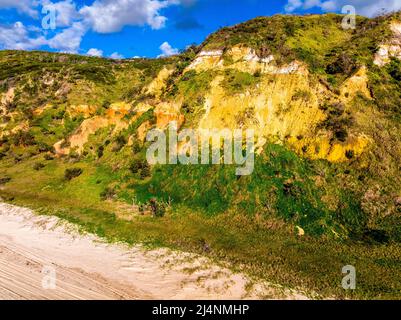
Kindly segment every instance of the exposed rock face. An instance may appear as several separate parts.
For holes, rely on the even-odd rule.
[[[202,51],[184,71],[183,76],[190,71],[202,72],[211,71],[216,72],[205,95],[200,117],[193,123],[194,129],[220,130],[227,129],[253,129],[257,138],[257,153],[261,152],[265,144],[270,141],[287,145],[299,154],[310,159],[326,159],[332,162],[349,162],[349,156],[358,157],[368,149],[371,141],[370,137],[360,132],[351,132],[344,141],[333,141],[333,134],[320,126],[328,118],[321,106],[326,103],[342,103],[347,109],[349,103],[359,94],[371,99],[367,84],[367,71],[364,66],[342,84],[338,96],[317,81],[313,81],[306,64],[296,60],[283,65],[278,65],[273,55],[258,56],[255,50],[244,45],[237,45],[227,50]],[[153,97],[135,105],[125,102],[114,102],[105,111],[104,115],[96,114],[99,106],[86,104],[72,104],[66,107],[67,113],[72,117],[81,116],[85,119],[73,134],[54,145],[57,155],[65,155],[73,151],[82,153],[89,138],[100,129],[113,126],[114,135],[126,128],[145,112],[152,110],[155,117],[155,126],[163,131],[173,120],[181,127],[186,120],[182,111],[184,96],[169,100],[163,93],[167,87],[167,81],[174,72],[174,67],[163,67],[155,78],[140,93]],[[256,83],[237,93],[228,93],[225,84],[225,71],[234,70],[254,76],[258,74]],[[401,25],[392,25],[395,37],[390,44],[400,43]],[[2,106],[13,99],[15,89],[11,88],[2,97],[1,102]],[[146,131],[152,128],[152,124],[147,122],[137,131],[141,141],[146,135]],[[35,114],[40,116],[49,106],[35,108]],[[136,115],[129,119],[125,117],[131,112]]]
[[[216,68],[220,70],[231,69],[251,73],[260,72],[262,76],[257,86],[239,94],[228,95],[224,88],[224,76],[218,76],[212,81],[210,91],[206,97],[204,107],[204,114],[199,123],[199,129],[253,129],[258,139],[257,146],[260,152],[268,138],[280,143],[286,143],[298,153],[312,159],[326,159],[332,162],[347,162],[351,153],[354,158],[360,156],[369,146],[371,139],[363,134],[352,134],[343,142],[332,142],[332,135],[318,127],[327,117],[320,107],[325,100],[335,103],[349,103],[358,93],[363,95],[368,99],[372,99],[367,86],[368,79],[365,66],[359,70],[342,85],[340,98],[335,95],[322,85],[310,81],[309,74],[306,66],[297,61],[284,66],[275,66],[273,55],[263,59],[258,57],[253,49],[242,46],[235,46],[226,53],[232,64],[224,65],[224,58],[221,52],[202,52],[187,71],[195,69],[199,72]]]
[[[8,104],[12,102],[13,102],[15,94],[15,89],[14,87],[10,87],[6,93],[1,95],[0,105],[0,109],[1,109],[3,114],[5,114],[8,112],[7,107]]]
[[[171,69],[163,68],[159,73],[157,77],[150,83],[146,90],[147,95],[148,94],[153,94],[157,96],[159,96],[162,90],[165,86],[165,82],[168,78],[174,71],[174,69]]]
[[[390,59],[393,58],[401,59],[401,23],[393,23],[391,26],[391,31],[393,32],[393,36],[388,43],[381,44],[377,53],[376,54],[374,62],[377,65],[382,67],[383,66],[390,62]]]
[[[222,50],[216,50],[214,51],[203,51],[199,53],[197,57],[187,69],[188,70],[196,70],[198,71],[207,70],[211,68],[216,68],[222,65],[222,61],[221,59],[223,52]]]
[[[131,106],[122,102],[118,103],[112,104],[107,111],[105,116],[95,116],[85,120],[81,124],[74,134],[69,137],[67,141],[64,140],[57,142],[54,146],[56,154],[60,156],[69,154],[73,150],[81,154],[91,134],[95,134],[99,129],[114,125],[115,127],[114,132],[118,132],[128,127],[129,123],[121,119],[129,112]],[[85,116],[92,108],[85,106],[77,107],[75,106],[71,109],[75,112],[82,112]]]
[[[229,67],[234,68],[240,71],[252,73],[259,72],[265,74],[282,74],[305,73],[307,69],[299,61],[294,61],[288,65],[277,67],[274,62],[274,57],[273,55],[263,58],[257,56],[255,50],[241,45],[236,45],[223,55],[223,51],[219,50],[213,51],[202,51],[193,62],[185,71],[194,70],[199,72],[207,70],[223,70]],[[232,64],[228,65],[225,62],[225,58],[232,60]]]
[[[82,115],[86,118],[88,118],[92,116],[96,113],[97,108],[96,106],[82,105],[72,105],[68,107],[68,110],[67,110],[70,115],[71,116]]]
[[[222,70],[233,69],[243,72],[261,72],[260,83],[240,94],[228,95],[224,88],[224,76],[220,75],[216,76],[210,85],[210,90],[205,97],[204,113],[197,125],[197,129],[215,130],[234,129],[253,129],[258,140],[257,147],[259,153],[268,139],[281,143],[286,143],[298,153],[312,159],[326,159],[332,162],[344,162],[349,160],[347,153],[358,158],[369,146],[371,138],[362,134],[352,134],[343,142],[332,142],[332,137],[330,133],[320,129],[319,126],[327,117],[320,107],[324,100],[347,103],[359,93],[371,99],[367,84],[366,67],[362,68],[342,84],[340,99],[319,83],[311,82],[306,66],[296,60],[288,65],[279,67],[274,64],[274,57],[261,58],[257,56],[254,50],[243,46],[236,46],[227,53],[233,63],[225,65],[222,51],[201,52],[185,72],[192,70],[199,72],[215,68]],[[82,114],[87,118],[67,142],[59,142],[54,146],[59,155],[67,154],[73,149],[81,154],[91,134],[102,128],[115,125],[114,133],[120,131],[130,124],[122,118],[131,110],[131,105],[120,102],[112,104],[104,116],[93,116],[95,109],[89,106],[70,106],[69,113]],[[153,108],[156,121],[156,127],[163,130],[172,121],[176,121],[180,128],[186,119],[181,112],[182,101],[165,101],[159,96],[165,85],[166,80],[173,71],[163,68],[155,79],[144,91],[158,96],[153,105],[142,103],[136,106],[137,117]],[[147,124],[141,128],[141,139],[143,140],[150,126]]]
[[[163,130],[172,121],[176,121],[180,128],[186,121],[183,110],[184,95],[167,98],[166,92],[173,89],[169,78],[173,75],[179,79],[189,72],[199,74],[210,71],[212,79],[201,100],[199,116],[192,124],[195,129],[253,129],[258,140],[257,146],[260,153],[267,141],[286,144],[300,155],[312,159],[326,159],[332,162],[344,162],[361,155],[369,148],[372,141],[371,137],[361,131],[351,130],[346,136],[339,140],[334,139],[333,132],[321,125],[330,117],[321,106],[337,104],[344,106],[345,112],[353,115],[352,104],[356,97],[362,96],[368,100],[372,99],[371,93],[368,87],[368,72],[364,66],[343,82],[336,92],[316,80],[305,62],[294,60],[280,65],[279,59],[267,51],[260,57],[254,48],[242,44],[228,47],[224,50],[202,50],[184,71],[182,75],[175,75],[176,67],[172,64],[163,66],[156,77],[141,89],[138,95],[146,97],[135,104],[116,100],[106,109],[104,116],[97,113],[99,106],[95,104],[71,104],[66,106],[66,111],[71,117],[80,116],[85,119],[74,133],[62,141],[56,142],[55,147],[58,154],[67,154],[74,149],[81,154],[90,136],[102,128],[114,126],[114,133],[120,132],[147,111],[152,110],[155,118],[155,123],[140,126],[140,135],[143,141],[147,131],[153,126]],[[401,23],[393,22],[390,27],[393,35],[386,43],[381,44],[375,58],[375,65],[384,66],[394,57],[401,58]],[[258,79],[254,84],[244,88],[241,92],[229,93],[226,87],[225,73],[234,70]],[[14,88],[10,88],[7,92],[2,94],[0,106],[3,110],[14,98]],[[70,91],[71,85],[63,81],[54,95],[63,97]],[[43,113],[49,106],[37,106],[33,113],[37,116]],[[81,87],[90,91],[95,84],[77,81]],[[43,82],[49,86],[54,83],[53,78],[47,74]],[[134,115],[131,119],[125,118],[131,111]],[[2,136],[9,131],[3,129]]]
[[[360,69],[352,76],[343,83],[340,89],[341,94],[341,98],[348,102],[352,100],[358,94],[363,94],[367,99],[372,99],[371,94],[368,88],[368,81],[367,70],[365,66]]]
[[[180,115],[181,104],[180,102],[176,103],[162,102],[156,106],[154,112],[156,119],[156,127],[159,129],[165,129],[169,124],[169,123],[173,121],[177,122],[178,126],[180,127],[184,121],[184,117],[181,113]]]

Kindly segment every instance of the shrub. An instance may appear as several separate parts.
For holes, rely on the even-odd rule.
[[[22,155],[14,155],[14,162],[17,163],[21,162],[23,159]]]
[[[102,158],[104,154],[104,146],[99,146],[98,150],[97,151],[98,158]]]
[[[344,74],[349,75],[356,70],[357,66],[355,61],[349,55],[345,53],[341,53],[340,55],[335,62],[327,66],[326,71],[327,73],[332,75],[337,74]]]
[[[197,76],[195,75],[197,74],[195,70],[191,70],[187,72],[182,76],[181,80],[184,81],[188,81]]]
[[[79,160],[80,156],[80,155],[75,149],[71,151],[70,151],[69,155],[68,155],[70,159],[75,160]]]
[[[123,93],[122,98],[127,101],[131,101],[138,97],[141,93],[142,89],[142,86],[135,86],[130,88],[125,92]]]
[[[147,178],[151,176],[151,172],[149,164],[146,161],[145,163],[141,170],[140,175],[141,179],[143,179]]]
[[[168,205],[165,203],[161,201],[159,201],[155,198],[152,198],[149,202],[149,206],[154,217],[163,217],[166,213]]]
[[[390,74],[393,79],[397,81],[401,81],[401,63],[397,60],[392,60],[388,67],[389,74]]]
[[[54,157],[50,154],[48,153],[44,155],[44,159],[48,161],[54,160]]]
[[[354,121],[353,117],[345,112],[345,108],[343,104],[339,103],[337,103],[330,105],[324,105],[319,108],[325,111],[327,115],[327,119],[320,124],[319,127],[333,132],[335,139],[341,142],[345,142],[348,137],[348,128],[352,125]]]
[[[71,147],[69,146],[71,145],[69,141],[65,140],[63,140],[60,146],[60,147],[64,149],[65,148]]]
[[[232,69],[229,69],[225,71],[225,80],[224,84],[225,88],[228,92],[228,94],[235,94],[244,92],[246,89],[255,85],[260,81],[258,78],[251,74],[246,72],[243,72]]]
[[[36,163],[33,165],[33,169],[37,171],[38,171],[44,168],[45,166],[44,164],[39,162],[40,163]]]
[[[106,187],[100,194],[100,198],[103,200],[108,200],[112,199],[116,197],[116,193],[115,189],[110,187]]]
[[[1,177],[0,180],[0,185],[5,184],[11,181],[11,178],[9,177]]]
[[[110,107],[111,103],[108,101],[104,101],[100,109],[99,107],[96,112],[97,115],[104,115],[107,109]]]
[[[133,174],[137,174],[139,173],[141,179],[144,179],[150,176],[151,176],[151,168],[146,160],[135,159],[131,164],[129,168],[130,170]]]
[[[194,112],[194,107],[192,106],[193,105],[187,102],[184,102],[182,106],[182,111],[186,114],[190,114]]]
[[[83,172],[84,171],[80,168],[70,168],[65,170],[65,175],[64,175],[66,180],[72,180],[72,179],[80,176]]]
[[[38,144],[38,148],[39,152],[48,152],[52,151],[53,147],[46,144],[46,143],[41,142],[39,143]]]
[[[305,102],[309,102],[311,99],[311,93],[309,91],[303,90],[301,90],[297,89],[292,98],[293,101],[301,100]]]
[[[131,164],[129,168],[130,170],[133,174],[137,174],[145,165],[145,161],[143,160],[134,160]]]
[[[118,152],[124,147],[127,142],[126,138],[122,135],[120,135],[116,137],[112,150],[114,152]]]
[[[132,150],[134,154],[136,154],[140,152],[142,148],[140,143],[138,142],[140,141],[134,140],[132,147]]]
[[[346,154],[347,159],[351,159],[354,158],[355,154],[353,150],[347,150],[345,156]]]
[[[30,146],[35,145],[35,140],[32,134],[28,132],[22,131],[17,132],[13,137],[12,136],[14,145],[19,146]]]

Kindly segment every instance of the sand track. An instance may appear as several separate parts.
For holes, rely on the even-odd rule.
[[[121,244],[109,244],[92,235],[78,233],[77,228],[54,217],[39,216],[27,209],[0,203],[0,299],[210,299],[233,299],[256,298],[260,295],[276,298],[296,298],[301,299],[305,296],[267,284],[259,284],[252,290],[247,289],[248,279],[244,275],[234,274],[230,271],[212,264],[209,260],[192,254],[175,252],[165,249],[146,251],[139,246],[131,247]],[[44,288],[43,283],[48,285],[49,270],[55,270],[55,289]]]

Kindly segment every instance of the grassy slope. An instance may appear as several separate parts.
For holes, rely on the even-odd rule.
[[[362,63],[369,66],[370,88],[375,98],[374,103],[356,99],[354,108],[359,108],[361,113],[371,112],[376,114],[375,119],[367,119],[366,130],[373,135],[377,147],[360,160],[341,165],[302,159],[284,147],[269,145],[257,161],[254,175],[236,180],[233,167],[183,166],[156,167],[150,173],[132,172],[130,165],[143,161],[146,145],[126,146],[127,137],[146,120],[154,121],[150,111],[117,137],[111,135],[113,128],[104,128],[91,138],[82,157],[71,156],[64,159],[44,160],[44,153],[53,143],[66,137],[78,127],[84,118],[66,116],[66,110],[70,104],[89,104],[97,106],[100,114],[113,102],[123,100],[136,105],[141,101],[152,102],[154,97],[141,94],[142,88],[151,81],[164,66],[172,65],[177,69],[169,78],[162,96],[167,100],[184,99],[182,112],[186,117],[185,126],[196,124],[202,112],[200,107],[215,73],[209,71],[201,73],[189,72],[182,77],[182,72],[192,59],[197,49],[190,50],[181,56],[168,59],[126,61],[121,63],[95,58],[42,53],[0,52],[0,75],[1,89],[4,93],[9,85],[19,84],[14,105],[8,107],[16,111],[11,119],[2,118],[8,129],[28,118],[30,125],[29,135],[16,135],[1,142],[0,178],[10,177],[11,181],[1,186],[0,195],[7,201],[31,207],[45,214],[54,214],[79,224],[85,229],[110,239],[194,251],[209,255],[219,261],[225,261],[254,275],[288,286],[310,289],[322,294],[363,298],[397,298],[401,290],[400,249],[401,231],[399,225],[400,212],[382,216],[399,187],[399,107],[401,82],[399,62],[393,61],[388,67],[381,69],[372,66],[372,58],[378,43],[386,37],[386,20],[367,20],[360,17],[363,27],[351,34],[338,28],[339,16],[327,16],[259,18],[232,28],[225,28],[210,37],[203,45],[203,49],[226,48],[241,42],[254,47],[260,55],[275,54],[279,64],[298,59],[307,62],[313,75],[326,81],[333,90]],[[152,197],[171,204],[165,216],[158,218],[137,215],[135,210],[126,205],[133,201],[145,203]],[[227,92],[236,93],[258,82],[253,75],[234,71],[224,74]],[[358,273],[358,287],[354,293],[346,292],[341,288],[341,268],[347,264],[355,265]],[[373,197],[365,208],[362,200],[367,189],[379,186],[379,198]],[[68,182],[64,177],[65,169],[83,168],[83,175]],[[50,102],[56,106],[45,111],[39,116],[30,116],[32,109]],[[65,85],[72,86],[68,94],[57,96],[53,93]],[[43,85],[43,79],[49,74],[57,81],[51,86]],[[300,238],[296,236],[296,224],[307,232],[307,236]],[[109,193],[115,201],[102,201],[102,195]],[[45,166],[40,171],[33,168],[38,162]],[[211,252],[204,252],[205,244],[211,247]]]
[[[99,194],[109,182],[121,179],[105,167],[85,161],[75,164],[60,160],[49,160],[41,171],[33,171],[31,166],[42,160],[40,155],[18,164],[8,161],[2,163],[2,172],[13,179],[0,190],[1,197],[12,203],[33,208],[42,214],[56,215],[82,226],[84,230],[93,232],[112,241],[124,241],[132,244],[141,243],[151,246],[164,246],[206,254],[220,262],[227,262],[236,269],[290,287],[299,287],[329,296],[364,298],[396,298],[400,291],[401,276],[398,263],[400,257],[399,246],[395,244],[367,244],[362,242],[340,241],[327,238],[306,237],[302,238],[296,237],[290,225],[285,225],[281,219],[264,218],[262,214],[257,219],[252,215],[239,215],[230,210],[216,215],[204,214],[194,206],[178,205],[173,207],[167,216],[159,218],[138,215],[133,209],[131,214],[127,208],[119,209],[118,203],[114,203],[101,201]],[[347,264],[355,265],[358,271],[358,287],[354,293],[346,293],[341,287],[341,268]],[[85,172],[81,176],[68,182],[64,178],[65,168],[80,167]],[[205,243],[210,247],[212,251],[204,251]],[[182,184],[175,188],[185,188]],[[204,200],[203,195],[199,200]]]

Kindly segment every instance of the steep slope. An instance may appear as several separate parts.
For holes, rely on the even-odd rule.
[[[342,17],[333,15],[303,17],[277,16],[270,18],[259,18],[237,26],[223,29],[212,35],[198,48],[191,48],[184,54],[169,59],[153,60],[138,59],[117,62],[93,58],[45,53],[2,52],[2,151],[3,159],[14,157],[18,161],[45,152],[55,152],[57,157],[70,157],[97,162],[126,171],[130,166],[129,155],[138,161],[143,156],[145,132],[155,126],[164,130],[170,121],[178,121],[180,126],[203,129],[255,129],[257,141],[257,154],[262,155],[272,142],[296,152],[300,158],[324,162],[304,162],[310,171],[307,175],[313,189],[310,193],[311,202],[321,202],[326,212],[323,224],[332,224],[344,202],[340,194],[352,192],[352,201],[356,203],[365,228],[382,229],[379,222],[400,213],[398,208],[400,143],[398,93],[400,65],[397,53],[399,30],[398,15],[372,19],[358,18],[360,27],[353,31],[343,30],[340,24]],[[216,211],[224,211],[234,205],[227,199],[221,209],[216,203]],[[196,185],[197,181],[189,178],[188,185]],[[132,145],[137,149],[137,155],[131,153]],[[294,216],[295,212],[285,212],[284,216]],[[335,221],[334,225],[342,225],[345,221]],[[283,182],[278,189],[286,189]],[[392,96],[388,105],[388,92]],[[298,180],[292,176],[291,184]]]
[[[401,290],[393,282],[401,276],[399,268],[401,232],[401,110],[400,13],[371,19],[358,17],[356,30],[342,30],[342,15],[326,15],[261,17],[236,26],[222,29],[208,37],[200,47],[193,46],[180,55],[162,59],[109,60],[72,55],[41,52],[0,51],[0,196],[7,201],[30,206],[48,214],[55,214],[109,239],[171,246],[199,252],[228,260],[254,274],[266,276],[289,286],[306,286],[322,294],[345,295],[338,287],[338,272],[345,263],[357,263],[361,277],[356,297],[393,297]],[[176,121],[180,129],[254,129],[256,142],[255,170],[251,176],[236,177],[234,165],[149,165],[144,158],[149,144],[145,139],[147,132],[155,127],[165,131],[171,121]]]
[[[156,207],[156,216],[173,215],[188,211],[199,213],[206,219],[228,215],[235,220],[246,216],[254,227],[303,236],[314,236],[337,241],[349,239],[371,244],[401,241],[401,110],[400,13],[368,20],[359,16],[356,30],[342,30],[342,15],[326,15],[261,17],[236,26],[219,30],[198,47],[192,47],[180,55],[163,59],[138,59],[117,61],[54,53],[6,51],[0,52],[1,125],[0,160],[1,195],[6,199],[45,202],[63,198],[67,207],[77,201],[83,206],[111,210],[121,219],[133,221],[133,211],[146,214]],[[209,129],[254,129],[256,136],[256,166],[252,176],[237,178],[234,166],[168,165],[149,166],[144,158],[149,144],[145,140],[146,133],[153,128],[165,130],[171,121],[176,121],[180,128]],[[92,226],[88,216],[73,221]]]

